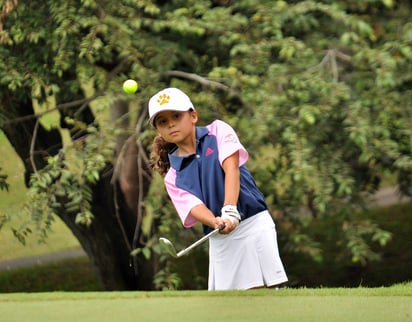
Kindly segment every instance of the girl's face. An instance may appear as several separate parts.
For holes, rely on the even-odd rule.
[[[197,112],[195,111],[179,112],[181,111],[163,111],[158,114],[154,121],[154,125],[159,133],[167,142],[174,143],[178,145],[186,140],[191,138],[195,133],[195,124],[197,123],[198,117]]]

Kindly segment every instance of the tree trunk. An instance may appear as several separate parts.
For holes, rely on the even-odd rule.
[[[131,249],[130,245],[133,238],[136,224],[136,217],[133,212],[126,208],[123,201],[119,200],[119,207],[117,216],[113,196],[113,187],[109,178],[103,177],[93,189],[93,194],[92,211],[94,218],[90,226],[79,225],[75,223],[75,216],[62,210],[59,215],[76,237],[91,260],[104,290],[110,291],[115,290],[149,290],[153,289],[152,281],[153,279],[153,273],[148,277],[147,272],[151,272],[151,263],[140,257],[135,261],[130,255]],[[142,276],[142,271],[147,274]],[[122,193],[119,199],[123,199]],[[137,261],[138,266],[135,266]]]

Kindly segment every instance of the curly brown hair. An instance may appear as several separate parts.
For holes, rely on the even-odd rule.
[[[173,143],[166,142],[158,133],[153,141],[151,154],[150,155],[151,165],[154,171],[156,171],[163,177],[165,176],[170,167],[170,163],[169,160],[168,155],[171,150],[177,146]]]

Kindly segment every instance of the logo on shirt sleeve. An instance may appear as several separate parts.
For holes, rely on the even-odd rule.
[[[230,133],[226,135],[223,140],[224,143],[237,143],[238,141],[237,136],[232,133]]]

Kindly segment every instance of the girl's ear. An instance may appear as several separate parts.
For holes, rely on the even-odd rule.
[[[194,124],[196,124],[198,120],[198,115],[197,111],[193,110],[190,111],[192,122]]]

